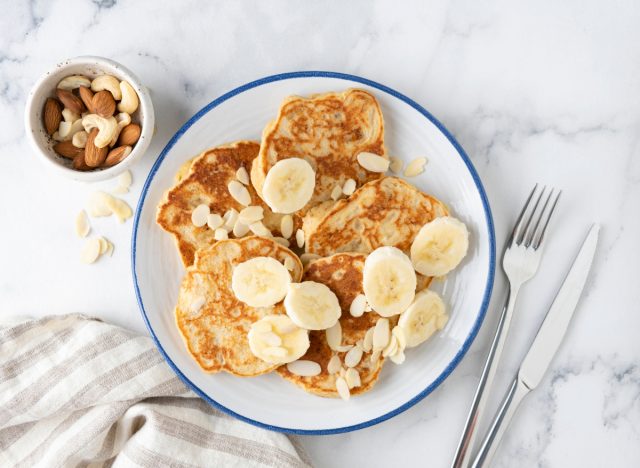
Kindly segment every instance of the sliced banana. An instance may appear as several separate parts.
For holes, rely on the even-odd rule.
[[[442,329],[448,320],[444,303],[438,294],[429,290],[423,290],[417,294],[414,301],[411,305],[399,318],[398,325],[402,330],[406,343],[408,348],[417,346],[426,340],[438,330]]]
[[[284,300],[284,306],[287,314],[297,326],[310,330],[324,330],[333,327],[338,321],[341,315],[341,309],[337,297],[333,291],[323,284],[311,281],[307,281],[300,283],[291,283],[288,288],[288,291]]]
[[[264,200],[274,213],[283,213],[288,214],[296,212],[302,208],[308,203],[312,196],[315,188],[315,172],[309,163],[305,160],[300,158],[292,157],[277,162],[267,173],[262,190],[262,196]]]
[[[410,260],[403,252],[394,247],[385,246],[375,250],[366,258],[363,271],[363,287],[367,302],[380,316],[387,317],[402,313],[411,303],[414,299],[417,280],[415,272]]]
[[[281,301],[285,296],[291,280],[290,274],[283,264],[270,257],[255,257],[240,264],[235,267],[232,276],[232,289],[236,297],[241,301],[253,307],[269,307]]]
[[[416,271],[426,276],[443,276],[456,267],[466,255],[468,249],[469,237],[468,231],[464,223],[455,218],[447,216],[448,217],[439,217],[426,224],[421,228],[413,242],[410,253],[412,262]]]
[[[310,345],[308,331],[299,328],[285,315],[268,315],[258,321],[253,323],[248,333],[248,338],[250,350],[255,356],[264,361],[273,364],[286,364],[297,360],[305,354]],[[274,336],[279,339],[274,341]]]

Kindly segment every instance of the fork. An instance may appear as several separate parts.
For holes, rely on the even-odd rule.
[[[502,266],[509,282],[509,289],[488,355],[485,362],[483,369],[466,422],[464,431],[457,449],[452,468],[467,468],[470,462],[471,454],[477,433],[475,430],[483,414],[509,329],[518,293],[523,284],[534,276],[539,267],[546,230],[560,196],[561,190],[555,196],[553,187],[544,200],[542,208],[538,209],[546,191],[546,186],[539,192],[537,183],[530,194],[517,220],[503,256]]]

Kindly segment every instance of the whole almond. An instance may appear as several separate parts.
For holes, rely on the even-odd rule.
[[[64,141],[60,142],[53,146],[54,151],[61,156],[66,158],[73,159],[78,155],[84,153],[84,148],[78,148],[73,145],[71,140],[67,140],[69,141]]]
[[[48,98],[45,103],[43,113],[43,117],[45,128],[48,134],[51,135],[57,131],[62,118],[61,108],[60,104],[57,100],[52,98]]]
[[[82,101],[70,91],[58,88],[56,90],[56,94],[58,98],[66,108],[77,114],[81,114],[86,109]]]
[[[84,160],[88,166],[93,167],[98,167],[105,161],[108,151],[108,145],[103,148],[98,148],[94,143],[94,141],[99,132],[97,128],[92,129],[87,138],[87,141],[85,147],[85,155]]]
[[[141,134],[141,127],[137,124],[131,123],[123,128],[120,133],[117,144],[120,146],[133,146],[138,140]]]
[[[82,86],[78,88],[80,98],[86,107],[89,113],[95,113],[93,109],[92,101],[94,94],[89,88]]]
[[[132,150],[132,146],[120,146],[111,150],[108,154],[104,162],[103,167],[110,167],[115,165],[119,163],[127,157],[128,157]]]
[[[114,99],[112,95],[109,91],[103,90],[98,92],[93,96],[92,101],[92,107],[94,112],[102,117],[107,118],[111,117],[114,113],[116,108],[116,104]]]
[[[92,169],[92,167],[88,166],[85,161],[85,155],[84,150],[83,152],[79,154],[73,159],[72,166],[75,170],[83,171],[87,171]]]

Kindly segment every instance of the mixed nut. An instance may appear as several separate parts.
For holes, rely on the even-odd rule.
[[[43,111],[44,126],[47,133],[57,142],[52,148],[58,155],[72,160],[72,168],[83,171],[114,166],[126,158],[131,152],[141,135],[141,126],[137,123],[132,122],[132,115],[139,107],[139,97],[130,83],[122,81],[111,75],[100,75],[92,80],[82,75],[71,75],[58,82],[54,97],[47,98]]]

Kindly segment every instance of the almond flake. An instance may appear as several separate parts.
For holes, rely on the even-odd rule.
[[[312,261],[321,258],[319,255],[315,254],[307,253],[303,253],[300,257],[301,261],[303,264],[303,266],[305,266]]]
[[[341,345],[342,337],[342,329],[339,320],[335,325],[331,327],[326,330],[326,340],[328,345],[332,350],[336,350]]]
[[[373,335],[375,327],[370,327],[365,334],[363,342],[363,349],[365,352],[369,352],[372,350],[373,344]]]
[[[110,241],[106,241],[108,242],[108,247],[106,253],[110,258],[113,254],[114,248],[114,246]]]
[[[293,233],[293,229],[294,225],[292,215],[286,215],[282,217],[280,225],[280,229],[282,237],[289,239]]]
[[[354,299],[351,304],[349,309],[350,313],[353,317],[360,317],[364,314],[366,305],[366,297],[362,294],[358,294]]]
[[[290,242],[286,239],[282,237],[274,237],[273,240],[274,240],[285,247],[287,247],[287,249],[290,245]]]
[[[125,172],[121,173],[118,177],[117,182],[118,180],[118,186],[121,187],[128,189],[131,186],[132,182],[132,176],[130,171],[126,170]]]
[[[347,382],[349,389],[361,386],[361,382],[360,375],[357,370],[353,368],[350,368],[346,370],[345,377],[345,381]]]
[[[110,216],[112,212],[107,203],[108,198],[111,196],[103,192],[98,191],[91,194],[87,205],[87,209],[90,216],[95,217],[99,217]]]
[[[391,361],[398,365],[402,364],[405,360],[405,356],[404,351],[397,351],[396,353],[390,356]]]
[[[350,393],[348,385],[345,379],[341,377],[339,377],[336,381],[336,389],[339,395],[343,400],[348,401],[350,397]]]
[[[390,330],[389,329],[389,320],[385,318],[380,318],[376,323],[373,335],[373,342],[372,340],[374,350],[380,350],[384,349],[387,345],[389,341]]]
[[[89,234],[91,227],[87,216],[85,211],[81,210],[78,214],[76,218],[75,227],[76,233],[80,238],[84,238]]]
[[[399,349],[398,344],[397,338],[393,335],[391,335],[388,345],[383,349],[382,356],[385,357],[395,354],[398,350]]]
[[[257,236],[266,237],[272,237],[271,233],[261,221],[258,221],[253,223],[249,224],[249,228],[253,234]]]
[[[103,237],[99,237],[100,249],[100,250],[99,254],[102,255],[106,253],[108,249],[109,242]]]
[[[241,183],[245,185],[249,185],[250,181],[249,175],[247,171],[244,166],[241,166],[236,172],[236,177]]]
[[[335,201],[336,201],[342,196],[343,190],[339,185],[336,185],[333,189],[330,195],[331,199]]]
[[[392,172],[396,174],[400,174],[402,171],[403,165],[403,161],[400,159],[396,157],[391,157],[390,159],[390,163],[389,167]]]
[[[327,372],[332,375],[337,373],[340,371],[342,364],[339,356],[338,355],[334,355],[329,361],[327,367]]]
[[[254,222],[262,220],[264,216],[264,211],[263,207],[252,205],[254,206],[249,206],[241,210],[239,214],[239,220],[248,225]]]
[[[232,180],[228,185],[228,190],[232,197],[240,204],[248,207],[251,203],[251,197],[246,187],[236,180]]]
[[[342,367],[341,367],[338,373],[339,377],[340,377],[344,378],[346,374],[346,369]]]
[[[267,331],[262,333],[261,333],[260,337],[267,345],[277,347],[275,346],[280,346],[282,345],[282,341],[281,337],[272,331]]]
[[[236,223],[238,219],[239,215],[238,211],[233,208],[229,210],[224,214],[223,218],[225,222],[224,226],[228,232],[229,231],[232,230]]]
[[[290,271],[294,271],[296,267],[296,262],[290,257],[286,257],[284,261],[284,265],[287,270]]]
[[[380,358],[382,350],[377,350],[373,352],[370,357],[370,361],[371,363],[375,363]]]
[[[207,223],[206,223],[210,229],[214,230],[222,226],[224,222],[223,217],[218,214],[214,213],[210,213],[207,217]]]
[[[237,238],[239,238],[245,236],[249,231],[249,225],[246,224],[238,220],[235,224],[233,228],[233,235]]]
[[[354,367],[358,365],[362,358],[363,352],[362,348],[355,346],[345,355],[344,362],[347,367]]]
[[[393,335],[396,339],[398,343],[398,349],[403,350],[405,349],[407,344],[406,340],[406,336],[404,331],[405,330],[398,326],[395,326],[392,331],[392,337]]]
[[[413,177],[418,175],[424,171],[424,167],[427,162],[427,158],[421,157],[423,158],[417,158],[410,162],[407,166],[404,172],[404,177]]]
[[[315,376],[320,374],[321,368],[319,364],[313,361],[305,360],[298,360],[287,364],[287,369],[293,374],[305,377]]]
[[[223,228],[217,228],[214,232],[214,239],[218,241],[228,239],[228,232]]]
[[[108,207],[117,218],[120,223],[123,223],[133,215],[133,213],[129,205],[125,201],[107,194],[106,202]]]
[[[191,220],[194,226],[201,227],[207,224],[208,216],[210,213],[210,209],[208,205],[204,204],[200,204],[192,211],[191,216]]]
[[[367,303],[365,307],[365,312],[372,312],[373,310],[371,306]]]
[[[359,164],[365,169],[371,172],[382,173],[386,172],[390,164],[389,160],[383,157],[373,153],[367,152],[363,152],[358,154],[357,159]]]
[[[335,350],[339,352],[347,352],[354,348],[354,345],[339,345],[341,346],[337,346]]]
[[[296,232],[296,242],[298,247],[301,248],[304,246],[305,240],[305,234],[303,230],[302,229],[298,229]]]
[[[100,243],[99,238],[95,237],[87,240],[81,251],[80,258],[81,262],[85,264],[90,264],[96,261],[100,254],[101,247]]]
[[[356,181],[353,179],[348,179],[344,184],[342,188],[342,193],[347,196],[349,196],[353,194],[356,188]]]

